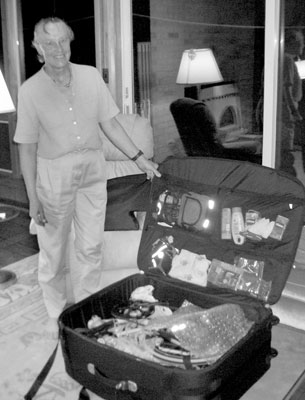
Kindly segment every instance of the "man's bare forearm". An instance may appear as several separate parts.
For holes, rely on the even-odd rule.
[[[100,124],[101,127],[108,138],[112,143],[130,158],[136,155],[138,149],[127,134],[122,127],[115,118],[111,119]]]
[[[21,169],[26,187],[27,192],[28,196],[30,202],[37,201],[36,186],[37,164],[37,144],[36,143],[32,144],[19,144],[19,150]]]

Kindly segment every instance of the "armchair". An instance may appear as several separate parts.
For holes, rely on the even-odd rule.
[[[196,100],[189,98],[180,98],[171,103],[170,110],[176,124],[177,129],[186,152],[188,156],[200,156],[215,157],[248,161],[256,163],[261,163],[261,155],[256,153],[256,147],[254,146],[235,148],[230,147],[228,148],[217,139],[217,130],[215,121],[211,113],[203,101]]]

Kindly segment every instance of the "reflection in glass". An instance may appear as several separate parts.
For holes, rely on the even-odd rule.
[[[305,184],[305,176],[304,172],[305,168],[305,121],[305,90],[304,79],[299,75],[303,73],[298,68],[297,63],[305,59],[304,50],[304,28],[305,14],[304,3],[299,0],[285,0],[284,24],[283,28],[284,46],[282,61],[282,81],[281,79],[282,94],[281,103],[282,111],[280,116],[281,128],[278,133],[280,136],[280,159],[278,162],[279,168],[297,177]]]
[[[206,84],[215,83],[223,81],[223,78],[219,69],[217,62],[211,49],[190,49],[183,52],[176,81],[177,84]]]
[[[294,157],[293,153],[295,149],[294,147],[296,124],[302,120],[301,116],[298,109],[298,105],[302,98],[302,83],[295,62],[303,52],[304,44],[304,40],[302,32],[296,29],[288,28],[285,31],[285,39],[283,61],[282,92],[281,115],[281,136],[280,169],[296,176],[296,171],[294,165]]]
[[[220,127],[223,127],[227,125],[233,125],[236,120],[236,114],[233,108],[233,107],[230,106],[226,108],[220,120]]]
[[[183,155],[183,149],[176,125],[169,111],[169,107],[172,102],[187,95],[188,86],[177,85],[176,80],[182,53],[188,49],[210,48],[213,52],[225,82],[233,82],[237,88],[240,98],[240,112],[242,124],[240,131],[242,135],[252,134],[262,135],[262,130],[256,125],[255,110],[258,101],[261,84],[261,74],[263,69],[264,43],[264,22],[265,2],[254,0],[246,2],[240,8],[240,1],[234,1],[226,2],[222,0],[211,1],[193,0],[192,7],[184,0],[168,1],[154,0],[149,2],[144,0],[133,0],[133,25],[140,22],[149,32],[150,54],[149,75],[148,79],[150,87],[149,98],[142,99],[140,92],[136,90],[137,109],[142,109],[141,102],[149,103],[150,116],[154,131],[156,161],[161,161],[175,152]],[[140,40],[139,35],[134,38],[134,49]],[[145,2],[149,5],[141,15],[141,8]],[[135,50],[135,58],[139,60],[140,56]],[[135,88],[138,84],[138,78],[136,74]],[[238,132],[235,139],[240,139]],[[241,140],[246,141],[247,137]]]

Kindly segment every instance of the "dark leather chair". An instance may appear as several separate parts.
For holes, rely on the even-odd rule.
[[[203,101],[196,100],[189,98],[180,98],[170,104],[170,110],[176,124],[183,145],[188,156],[202,156],[223,158],[247,161],[257,163],[261,163],[262,160],[261,155],[255,153],[254,148],[225,148],[217,139],[217,135],[216,124],[211,113]]]

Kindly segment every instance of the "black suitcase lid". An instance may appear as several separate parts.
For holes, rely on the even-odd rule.
[[[167,256],[171,256],[171,248],[184,249],[200,255],[204,254],[210,260],[216,259],[232,265],[237,257],[263,262],[264,266],[263,281],[271,283],[271,289],[265,302],[272,305],[279,300],[294,262],[304,222],[305,212],[305,188],[299,180],[280,171],[252,163],[223,159],[195,157],[193,158],[168,158],[159,167],[162,177],[153,179],[151,187],[150,200],[143,229],[137,260],[139,268],[144,271],[158,274],[167,273],[170,268],[171,257],[164,261],[162,268],[156,268],[156,263],[153,259],[156,247],[166,245],[172,241],[166,249]],[[232,209],[240,206],[244,217],[247,210],[259,211],[261,217],[274,221],[280,216],[289,221],[280,238],[269,237],[265,239],[246,238],[244,244],[235,244],[233,240],[225,240],[221,238],[222,208]],[[190,210],[194,211],[193,204],[197,204],[196,209],[204,210],[204,202],[193,201],[197,195],[212,199],[215,206],[210,216],[210,224],[208,229],[199,230],[196,217],[188,214]],[[165,223],[159,201],[164,206],[164,198],[174,193],[180,198],[178,210],[174,206],[167,210]],[[242,290],[233,293],[249,294]]]

